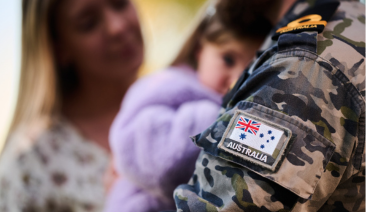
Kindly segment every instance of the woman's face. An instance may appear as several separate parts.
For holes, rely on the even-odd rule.
[[[90,77],[102,80],[104,79],[113,80],[128,80],[135,76],[138,69],[142,62],[143,56],[143,42],[138,18],[134,7],[129,0],[60,0],[59,6],[56,9],[56,50],[58,62],[64,65],[74,65],[81,78]]]

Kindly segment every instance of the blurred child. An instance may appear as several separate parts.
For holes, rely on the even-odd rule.
[[[126,95],[119,113],[115,119],[110,132],[110,143],[115,159],[116,171],[124,176],[116,182],[109,195],[106,211],[110,212],[117,211],[127,212],[132,211],[142,212],[174,209],[173,191],[176,186],[188,181],[193,172],[195,161],[200,151],[189,138],[207,128],[216,119],[220,106],[222,95],[226,93],[255,55],[271,26],[264,18],[253,15],[249,21],[242,18],[243,14],[239,13],[233,13],[227,10],[228,4],[218,4],[208,7],[207,12],[170,67],[158,73],[140,79],[130,88]]]

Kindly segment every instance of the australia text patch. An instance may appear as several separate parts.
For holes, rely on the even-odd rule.
[[[252,115],[238,109],[234,115],[229,124],[218,146],[221,149],[234,155],[256,164],[274,171],[282,156],[290,140],[292,133],[289,129],[271,122]]]
[[[320,33],[324,30],[327,23],[331,18],[336,11],[340,3],[337,1],[324,1],[324,2],[316,4],[304,11],[295,18],[297,19],[292,21],[285,26],[279,28],[276,32],[272,37],[273,40],[278,40],[279,36],[285,33],[299,33],[305,31],[316,31]]]

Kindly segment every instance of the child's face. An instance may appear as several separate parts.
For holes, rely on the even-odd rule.
[[[211,42],[203,41],[201,47],[197,55],[198,66],[197,70],[199,79],[201,83],[210,88],[221,94],[227,93],[231,85],[235,82],[246,67],[250,62],[254,56],[258,48],[252,43],[248,44],[231,39],[221,44],[216,44]]]

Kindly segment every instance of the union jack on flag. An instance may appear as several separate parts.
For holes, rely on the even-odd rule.
[[[258,131],[260,127],[261,123],[257,122],[247,118],[240,116],[240,117],[237,123],[235,128],[238,128],[246,132],[248,132],[255,135]]]

